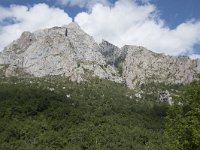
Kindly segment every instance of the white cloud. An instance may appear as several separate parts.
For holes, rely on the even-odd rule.
[[[11,42],[19,37],[23,31],[34,31],[40,29],[47,28],[55,26],[62,26],[62,25],[70,23],[72,20],[64,10],[57,8],[47,6],[49,5],[43,4],[37,4],[32,7],[29,8],[25,6],[17,5],[13,5],[8,8],[2,7],[0,5],[0,13],[1,11],[0,18],[0,51]],[[4,23],[6,18],[8,22],[9,21],[13,22],[12,24],[4,25],[1,24]]]
[[[83,7],[87,7],[85,8],[91,9],[95,4],[100,3],[104,5],[106,5],[110,4],[109,0],[56,0],[57,2],[65,6],[65,5],[74,6],[78,6],[82,8]]]
[[[191,59],[200,59],[200,54],[193,54],[189,56]]]
[[[75,20],[84,30],[95,38],[99,43],[103,39],[107,40],[116,45],[121,46],[126,44],[133,45],[142,45],[153,51],[173,55],[186,54],[193,55],[193,46],[196,44],[200,44],[200,22],[196,20],[184,22],[176,27],[175,29],[170,29],[158,15],[156,7],[150,3],[150,0],[119,0],[112,6],[108,4],[108,0],[96,0],[92,1],[84,0],[62,0],[65,4],[73,6],[78,5],[81,7],[92,6],[91,11],[79,13],[75,18]],[[17,5],[13,5],[8,8],[0,6],[0,51],[6,46],[14,40],[18,38],[23,31],[34,31],[39,29],[67,24],[73,20],[61,8],[50,7],[46,4],[37,4],[31,7]],[[137,1],[144,3],[140,6]]]
[[[126,44],[135,45],[141,45],[146,47],[154,51],[172,55],[176,55],[186,53],[192,53],[193,47],[195,44],[200,43],[200,22],[196,21],[188,21],[178,25],[175,29],[171,29],[165,25],[163,20],[158,15],[156,7],[146,1],[146,3],[140,6],[136,1],[130,0],[118,0],[113,7],[97,4],[92,8],[91,12],[83,12],[78,14],[75,18],[75,20],[86,32],[95,37],[96,40],[100,42],[103,39],[107,40],[119,46],[122,46]]]

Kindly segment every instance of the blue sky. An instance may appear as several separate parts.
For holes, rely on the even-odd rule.
[[[159,11],[161,16],[171,28],[174,28],[179,24],[187,20],[189,20],[193,18],[200,20],[200,0],[150,0],[150,3],[155,4]],[[60,7],[66,11],[70,16],[70,17],[74,17],[81,11],[87,11],[87,9],[76,6],[71,7],[69,6],[63,6],[54,0],[16,0],[2,0],[1,2],[0,0],[0,5],[8,7],[13,4],[20,5],[28,5],[26,6],[33,5],[39,3],[46,3],[51,6],[55,6]],[[111,3],[113,3],[117,0],[110,0]]]
[[[200,20],[200,1],[198,0],[152,0],[152,3],[155,4],[160,12],[161,18],[163,18],[166,22],[171,28],[175,28],[178,24],[187,20],[189,20],[193,18]]]
[[[133,20],[130,24],[126,24],[114,30],[112,26],[104,30],[108,31],[113,30],[109,35],[106,33],[102,34],[101,32],[105,29],[96,29],[97,31],[92,31],[100,24],[104,27],[105,21],[103,22],[99,19],[94,19],[94,14],[99,12],[98,10],[102,9],[102,13],[103,13],[107,10],[103,6],[112,8],[115,7],[116,0],[94,0],[103,4],[102,7],[97,7],[95,2],[91,5],[88,4],[92,1],[82,0],[84,1],[81,5],[78,0],[28,0],[30,1],[22,0],[0,0],[0,6],[5,9],[9,7],[14,4],[19,6],[23,5],[30,9],[32,7],[40,3],[44,3],[48,5],[50,9],[55,7],[65,11],[68,17],[70,23],[70,18],[74,18],[85,31],[93,36],[98,40],[103,38],[110,41],[115,44],[116,42],[121,43],[117,46],[120,46],[126,43],[129,44],[142,44],[148,48],[153,49],[157,52],[162,52],[168,54],[177,55],[186,54],[190,55],[195,54],[200,54],[200,39],[196,34],[189,39],[182,36],[180,32],[187,30],[186,34],[190,34],[191,29],[192,30],[191,34],[195,34],[200,29],[198,24],[200,20],[200,0],[123,0],[126,1],[130,1],[128,7],[133,4],[131,2],[135,3],[132,8],[130,8],[131,12],[143,16],[148,15],[147,21],[145,20],[148,24],[152,23],[152,20],[148,20],[149,17],[155,17],[154,24],[156,24],[157,20],[161,21],[155,29],[148,34],[154,34],[154,32],[162,32],[167,34],[166,36],[172,38],[168,40],[173,44],[182,39],[190,41],[187,45],[181,42],[174,51],[178,51],[174,54],[173,51],[167,50],[171,48],[164,42],[166,41],[161,41],[162,45],[154,46],[151,45],[146,42],[141,42],[137,39],[145,40],[149,41],[144,37],[140,37],[136,39],[138,37],[130,38],[132,37],[127,38],[128,34],[122,34],[122,32],[135,31],[132,27],[127,30],[124,29],[125,26],[135,26],[134,22],[138,22],[138,20]],[[13,20],[9,18],[14,18],[17,16],[2,17],[0,12],[0,37],[2,32],[3,32],[6,26],[10,28],[9,24],[15,24],[17,19]],[[126,37],[127,40],[121,40],[111,36],[115,34],[122,38]],[[180,36],[179,40],[173,37],[171,36],[175,33],[171,33],[176,31],[175,36]],[[147,14],[141,14],[139,10],[147,11]],[[90,23],[97,20],[94,28]],[[148,29],[150,30],[150,26],[144,23],[145,28],[149,27]],[[121,5],[126,5],[121,2],[118,6],[119,9]],[[37,29],[36,28],[32,29],[30,27],[31,32]],[[116,17],[112,14],[115,12],[113,8],[113,13],[111,13],[111,16]],[[139,6],[143,6],[146,8],[144,10]],[[144,20],[139,20],[140,22],[144,22]],[[30,28],[22,28],[21,30],[26,29]],[[179,32],[179,27],[182,29]],[[118,30],[123,30],[119,33]],[[136,42],[131,43],[131,40]],[[16,34],[15,38],[19,36]],[[107,14],[101,14],[102,16]],[[153,25],[152,29],[156,25]],[[112,11],[107,11],[108,13]],[[173,38],[175,42],[172,41]],[[157,43],[153,41],[152,43]],[[136,13],[133,11],[136,10]],[[141,28],[138,28],[137,31]],[[159,49],[163,48],[163,50]],[[169,31],[169,33],[166,32]]]

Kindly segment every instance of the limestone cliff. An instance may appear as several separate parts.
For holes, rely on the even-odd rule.
[[[55,27],[34,32],[35,33],[24,32],[18,40],[14,41],[4,49],[2,53],[0,53],[0,63],[8,66],[5,72],[6,76],[16,75],[16,69],[20,68],[26,73],[39,77],[50,75],[64,75],[68,77],[73,81],[77,81],[79,82],[91,76],[96,76],[100,78],[108,79],[117,82],[124,82],[130,88],[138,87],[142,84],[144,84],[149,81],[172,83],[187,83],[195,79],[200,70],[200,59],[192,60],[187,57],[173,57],[155,53],[143,47],[133,46],[125,46],[120,48],[106,41],[99,44],[96,43],[93,38],[87,34],[75,23],[71,23],[65,27]]]
[[[59,75],[61,74],[71,78],[71,80],[76,81],[80,81],[84,80],[86,72],[90,72],[91,76],[97,76],[101,78],[109,79],[117,82],[121,82],[122,78],[117,75],[116,69],[111,66],[106,64],[105,59],[99,51],[99,45],[95,42],[93,38],[85,33],[76,23],[71,23],[66,27],[55,27],[48,29],[37,31],[33,33],[28,32],[24,32],[19,39],[15,41],[5,48],[0,57],[0,63],[9,65],[9,69],[15,67],[19,67],[24,69],[24,71],[35,76],[39,77],[49,75]]]
[[[158,54],[146,49],[146,48],[138,46],[125,46],[121,49],[127,51],[127,55],[123,66],[123,77],[126,81],[126,83],[128,87],[133,88],[147,82],[148,81],[152,80],[150,81],[169,83],[175,84],[186,83],[190,82],[197,77],[197,75],[200,71],[200,60],[197,59],[195,60],[190,59],[189,57],[183,56],[176,57],[172,56],[167,56],[163,54]]]

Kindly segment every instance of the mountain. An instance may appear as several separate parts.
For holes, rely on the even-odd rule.
[[[158,54],[148,50],[147,49],[143,47],[129,46],[124,46],[122,49],[127,51],[127,55],[124,64],[123,78],[125,79],[128,86],[128,87],[133,88],[137,85],[141,85],[150,80],[156,82],[161,82],[165,83],[174,84],[188,83],[195,79],[200,71],[200,61],[199,59],[193,60],[188,57],[182,56],[177,57],[162,55],[164,54]]]
[[[20,76],[19,70],[25,74],[28,74],[33,76],[40,77],[51,75],[62,75],[68,77],[73,81],[77,81],[78,82],[86,80],[92,76],[110,80],[121,83],[125,83],[130,88],[139,87],[149,81],[172,83],[186,83],[190,82],[197,77],[197,75],[200,71],[200,59],[192,60],[187,57],[179,57],[167,56],[163,54],[158,54],[146,49],[146,48],[139,46],[131,46],[125,45],[124,47],[120,48],[104,40],[99,44],[89,35],[84,32],[76,23],[73,22],[65,27],[55,27],[34,32],[35,33],[24,32],[18,40],[14,41],[4,49],[2,53],[0,53],[0,60],[1,68],[4,68],[3,73],[6,76]]]

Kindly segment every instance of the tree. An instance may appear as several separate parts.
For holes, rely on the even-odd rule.
[[[166,150],[199,150],[200,148],[200,77],[199,80],[196,80],[192,82],[192,83],[185,86],[180,94],[180,96],[175,99],[174,103],[169,110],[167,117],[166,116],[165,142],[164,146]]]

